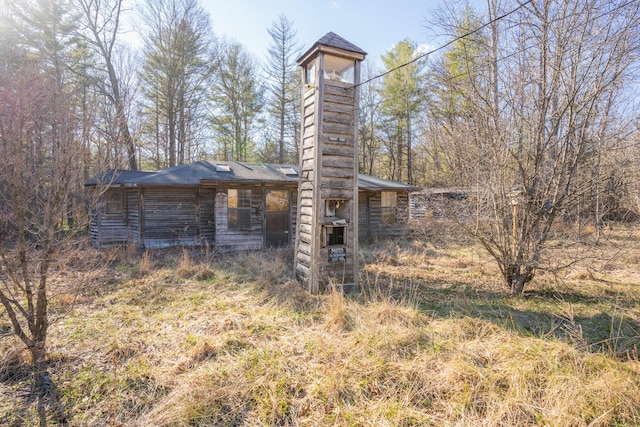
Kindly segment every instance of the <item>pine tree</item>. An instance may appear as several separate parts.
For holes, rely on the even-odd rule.
[[[259,83],[258,66],[248,52],[239,43],[231,42],[225,44],[221,51],[220,61],[211,90],[211,96],[213,108],[212,122],[214,133],[214,137],[218,144],[219,158],[230,161],[247,161],[252,159],[255,147],[254,137],[256,130],[256,123],[262,110],[264,89]]]
[[[278,20],[274,21],[268,31],[272,40],[269,48],[265,71],[268,81],[267,92],[267,106],[270,125],[274,127],[277,151],[273,157],[280,164],[290,161],[297,162],[298,135],[300,126],[299,115],[299,93],[300,79],[296,60],[301,51],[295,39],[296,35],[292,22],[285,15],[280,15]]]

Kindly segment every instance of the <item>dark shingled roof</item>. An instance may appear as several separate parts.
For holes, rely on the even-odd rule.
[[[99,184],[104,185],[123,185],[131,180],[141,178],[156,173],[154,172],[147,172],[116,169],[110,169],[105,172],[98,174],[84,183],[85,186],[95,186]]]
[[[206,161],[198,161],[193,163],[181,165],[157,171],[151,175],[132,180],[130,183],[140,185],[168,185],[191,186],[199,186],[202,178],[215,174],[215,165]]]
[[[236,162],[219,162],[199,161],[190,164],[177,166],[153,172],[120,171],[111,185],[140,186],[198,186],[202,183],[279,183],[290,186],[297,185],[299,178],[298,173],[299,169],[297,165],[289,165],[254,163]],[[415,191],[416,187],[402,183],[366,175],[359,173],[358,180],[359,190],[366,191],[394,190],[407,191]],[[87,186],[96,185],[97,177],[85,182]],[[109,183],[103,179],[99,182]],[[109,171],[105,176],[113,172]]]
[[[358,182],[359,190],[375,191],[390,190],[397,190],[414,191],[418,188],[415,186],[385,179],[362,174],[358,174]]]
[[[366,52],[352,43],[344,39],[333,32],[329,32],[319,40],[312,45],[297,61],[300,66],[303,61],[307,60],[311,52],[312,52],[319,46],[323,46],[341,49],[348,52],[353,52],[365,56],[368,54]]]
[[[329,32],[314,44],[320,44],[341,49],[366,55],[368,53],[363,50],[352,43],[346,40],[333,32]]]

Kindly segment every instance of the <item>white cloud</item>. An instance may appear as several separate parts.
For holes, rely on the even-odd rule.
[[[435,46],[428,43],[422,43],[417,46],[417,47],[414,53],[414,57],[419,57],[417,56],[423,55],[435,49]]]
[[[339,6],[338,0],[332,0],[331,3],[331,9],[340,9],[340,4]]]

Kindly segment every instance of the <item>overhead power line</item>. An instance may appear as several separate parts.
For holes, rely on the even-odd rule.
[[[351,88],[355,88],[387,75],[397,70],[407,66],[420,60],[451,45],[457,41],[470,36],[480,31],[490,25],[505,18],[521,9],[534,0],[527,0],[512,10],[491,20],[480,26],[464,34],[459,36],[440,46],[434,49],[424,53],[409,61],[386,71],[385,72],[370,78],[358,84],[354,84]]]
[[[474,30],[451,41],[446,44],[426,53],[411,61],[394,68],[351,87],[352,88],[365,84],[410,64],[428,55],[444,48],[459,40],[480,30],[490,24],[515,12],[533,0],[529,0],[517,8],[479,27]],[[410,91],[409,94],[417,94],[427,89],[440,87],[440,83],[445,83],[468,75],[472,72],[478,72],[486,67],[483,65],[478,65],[473,68],[460,73],[451,75],[437,83],[429,83],[425,86]],[[639,0],[630,0],[611,9],[589,18],[587,22],[592,22],[623,9]],[[514,56],[522,53],[532,48],[531,46],[527,46],[518,50],[496,59],[496,63],[501,62]],[[404,96],[400,95],[389,99],[385,99],[375,103],[358,107],[359,111],[367,107],[377,107],[383,104],[402,98]],[[566,18],[563,17],[552,20],[551,22],[559,21]],[[578,47],[574,47],[572,51],[578,50]]]

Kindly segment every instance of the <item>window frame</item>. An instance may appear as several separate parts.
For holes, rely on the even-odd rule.
[[[329,54],[325,54],[324,59],[324,74],[323,78],[327,80],[352,84],[355,84],[355,74],[356,60],[351,59]]]
[[[305,66],[304,71],[304,80],[305,84],[310,85],[314,85],[316,82],[316,78],[317,60],[314,60]]]
[[[119,190],[109,191],[105,192],[105,213],[109,215],[116,215],[124,213],[124,196],[123,191]]]
[[[394,191],[381,191],[381,222],[384,224],[394,224],[398,222],[397,205],[398,207],[398,193]],[[393,195],[392,200],[384,195]]]
[[[227,221],[228,229],[237,230],[247,230],[251,229],[251,204],[252,190],[247,188],[234,188],[227,191]],[[236,193],[233,199],[231,195],[232,191]]]

